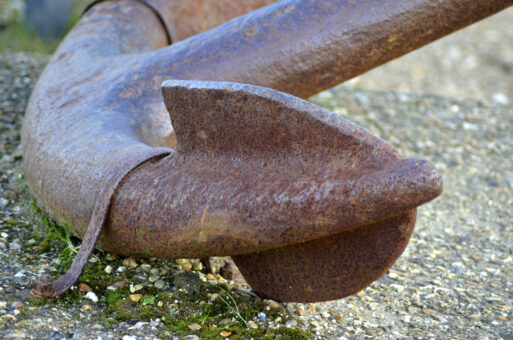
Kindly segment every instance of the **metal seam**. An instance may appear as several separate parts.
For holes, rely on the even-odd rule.
[[[172,40],[169,29],[163,17],[157,9],[145,0],[132,0],[144,5],[148,8],[155,14],[163,29],[167,39],[168,43],[168,45],[172,45]],[[82,17],[94,6],[99,3],[108,1],[110,0],[96,0],[87,5],[87,6],[82,13],[81,16]]]

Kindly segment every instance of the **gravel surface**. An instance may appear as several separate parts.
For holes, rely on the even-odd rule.
[[[508,9],[494,16],[473,25],[369,72],[346,83],[349,87],[379,90],[424,93],[453,97],[459,100],[468,99],[475,99],[496,104],[513,104],[513,24],[513,9]]]
[[[406,251],[386,275],[358,294],[341,300],[314,304],[285,304],[286,312],[271,320],[271,309],[282,307],[269,300],[261,304],[261,311],[251,322],[251,327],[272,328],[278,323],[292,328],[306,326],[319,338],[362,339],[513,339],[513,114],[513,13],[512,9],[338,87],[316,96],[313,101],[345,116],[396,147],[404,157],[414,156],[428,159],[442,172],[444,180],[444,195],[420,208],[415,231]],[[16,296],[15,290],[29,286],[40,273],[52,271],[59,263],[52,252],[40,254],[33,246],[35,232],[45,232],[26,204],[30,200],[22,176],[19,136],[20,121],[31,89],[47,58],[43,56],[18,54],[2,54],[0,61],[0,338],[112,338],[137,339],[173,336],[177,333],[165,327],[159,319],[146,322],[135,320],[119,322],[105,314],[106,306],[103,296],[97,304],[91,295],[78,295],[77,301],[66,303],[56,301],[34,306]],[[168,292],[178,281],[169,281],[166,273],[187,266],[187,262],[149,260],[136,263],[133,271],[161,290]],[[118,268],[130,268],[131,260],[118,259],[108,254],[99,254],[100,264],[116,280],[126,279],[127,273]],[[244,285],[227,282],[228,286],[245,292]],[[223,279],[204,277],[214,284]],[[191,328],[190,336],[181,338],[195,339]]]

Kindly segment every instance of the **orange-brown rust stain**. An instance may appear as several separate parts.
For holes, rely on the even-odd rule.
[[[252,36],[258,31],[258,27],[256,26],[252,26],[252,27],[244,29],[244,33],[248,36]]]

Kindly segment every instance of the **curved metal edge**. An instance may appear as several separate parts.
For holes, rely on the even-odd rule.
[[[151,4],[144,0],[132,0],[144,5],[150,9],[155,15],[160,23],[163,29],[167,39],[169,45],[173,44],[169,28],[164,19],[164,18],[158,10],[158,9],[151,5]],[[91,8],[100,3],[108,1],[112,1],[110,0],[96,0],[87,5],[87,6],[84,10],[81,15],[81,17],[85,15]]]
[[[86,266],[91,255],[94,250],[108,215],[112,199],[122,181],[133,171],[138,167],[149,161],[166,156],[171,152],[168,149],[160,148],[148,154],[128,162],[126,168],[130,170],[105,181],[111,185],[106,185],[102,188],[97,197],[97,201],[91,218],[78,253],[74,259],[72,264],[65,274],[53,283],[46,277],[41,277],[38,281],[33,289],[19,292],[21,296],[28,298],[49,297],[54,297],[60,295],[71,287],[79,278]]]

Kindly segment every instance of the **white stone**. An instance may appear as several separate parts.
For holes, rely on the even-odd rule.
[[[500,104],[505,105],[509,104],[509,100],[507,96],[504,93],[500,92],[499,93],[495,93],[492,97],[492,100],[496,103]]]
[[[285,327],[290,328],[296,327],[297,325],[297,320],[293,319],[294,320],[290,320],[285,323]]]
[[[12,242],[10,245],[10,249],[13,250],[18,250],[22,247],[21,246],[20,244],[16,242]]]
[[[97,301],[98,303],[98,298],[96,294],[93,292],[89,292],[84,296],[87,298],[96,303]]]

